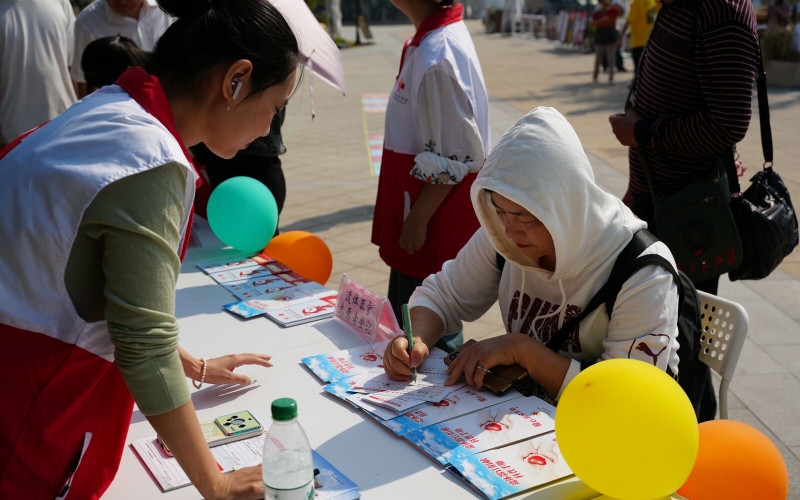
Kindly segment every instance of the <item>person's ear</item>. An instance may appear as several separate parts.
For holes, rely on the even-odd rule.
[[[220,83],[221,85],[222,96],[229,107],[233,101],[249,93],[252,88],[252,74],[253,66],[250,60],[242,59],[231,64],[224,73]]]

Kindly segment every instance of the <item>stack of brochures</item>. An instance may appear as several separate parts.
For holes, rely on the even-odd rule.
[[[333,316],[336,305],[337,292],[316,283],[291,271],[287,266],[263,254],[230,262],[209,262],[197,265],[200,269],[242,301],[224,305],[224,309],[236,315],[246,319],[264,315],[284,327],[292,326]]]
[[[166,454],[157,437],[153,436],[136,441],[131,444],[143,464],[164,492],[170,491],[190,485],[190,481],[176,459]],[[221,471],[227,473],[246,467],[261,465],[265,434],[262,432],[257,436],[218,446],[212,447],[211,451]],[[314,450],[312,450],[314,468],[320,470],[315,479],[321,486],[316,489],[315,500],[356,500],[361,498],[357,485],[345,476]]]
[[[375,420],[409,442],[490,500],[496,500],[537,488],[573,474],[559,451],[554,432],[555,407],[538,398],[522,396],[514,391],[502,396],[481,392],[463,384],[444,387],[445,376],[444,352],[434,347],[430,356],[418,369],[417,383],[391,381],[383,372],[382,359],[387,342],[303,358],[304,364],[327,385],[324,390],[362,410]]]

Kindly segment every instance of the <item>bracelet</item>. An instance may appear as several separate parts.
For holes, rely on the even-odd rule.
[[[197,389],[201,388],[204,382],[206,376],[207,366],[207,360],[204,358],[200,358],[200,360],[203,364],[201,379],[200,378],[199,384],[197,381],[193,380],[192,382],[193,386]]]

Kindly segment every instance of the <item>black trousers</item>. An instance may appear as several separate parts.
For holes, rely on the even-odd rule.
[[[634,65],[634,70],[638,69],[641,57],[644,50],[644,47],[636,47],[638,48],[633,48],[631,49],[632,57]]]
[[[420,286],[424,280],[391,269],[390,274],[388,296],[399,325],[403,328],[402,304],[407,304],[412,294],[416,288]],[[449,353],[459,347],[463,344],[463,331],[456,334],[442,337],[435,346]]]
[[[279,214],[281,213],[286,197],[286,181],[282,170],[280,156],[255,156],[239,154],[229,160],[223,159],[209,153],[202,156],[202,162],[205,166],[208,174],[212,190],[221,183],[231,178],[240,176],[251,177],[261,182],[268,188],[275,198]],[[279,231],[276,227],[276,236]]]
[[[658,236],[657,228],[654,216],[654,207],[652,199],[649,194],[645,195],[633,194],[634,212],[637,216],[648,224],[648,230],[656,236]],[[695,284],[697,289],[714,295],[718,294],[718,287],[719,277],[715,277]]]

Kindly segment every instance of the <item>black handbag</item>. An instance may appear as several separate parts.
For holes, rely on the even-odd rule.
[[[701,177],[687,184],[677,192],[669,194],[660,193],[655,188],[648,159],[648,148],[639,146],[637,151],[653,198],[655,224],[659,239],[668,246],[680,271],[684,272],[695,284],[733,271],[741,265],[743,249],[741,240],[731,208],[731,197],[729,187],[731,173],[726,174],[727,162],[722,154],[715,157],[716,165]]]
[[[766,84],[766,78],[761,57],[759,57],[757,87],[762,146],[765,162],[762,170],[750,178],[751,186],[741,193],[737,176],[728,174],[732,192],[731,209],[741,238],[743,255],[739,266],[728,273],[730,280],[751,279],[755,280],[766,278],[798,244],[798,220],[787,189],[780,176],[773,168],[773,147]]]
[[[656,191],[648,158],[653,152],[646,147],[639,145],[637,151],[653,202],[655,224],[658,238],[669,248],[679,269],[689,277],[693,283],[699,283],[732,271],[741,265],[742,244],[731,209],[730,178],[736,176],[731,147],[728,153],[732,161],[727,162],[726,153],[714,156],[715,165],[704,175],[685,185],[675,193],[666,194]],[[626,100],[625,110],[631,107],[633,94],[639,81],[636,74]],[[695,18],[692,32],[694,40],[698,30],[697,24],[699,1],[695,4]],[[643,66],[649,42],[642,56]],[[656,17],[655,25],[660,22]]]
[[[654,204],[654,214],[659,237],[671,250],[680,270],[687,274],[695,283],[727,273],[731,282],[740,279],[761,279],[769,275],[798,244],[798,221],[787,189],[781,178],[773,168],[773,148],[765,74],[759,49],[757,85],[762,146],[765,162],[762,170],[751,179],[751,185],[743,194],[739,184],[732,147],[717,156],[717,165],[705,176],[691,183],[672,195],[663,195],[655,192],[648,161],[648,151],[643,147],[638,148],[640,160],[649,185]],[[637,80],[635,75],[624,109],[629,108]],[[694,37],[697,31],[697,10],[695,10]]]

